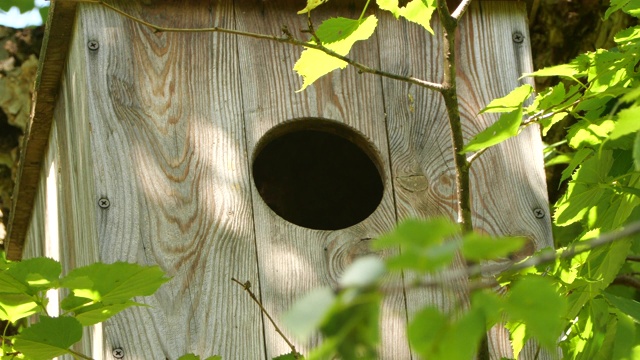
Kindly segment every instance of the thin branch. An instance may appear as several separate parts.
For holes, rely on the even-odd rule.
[[[476,152],[468,156],[466,160],[470,167],[475,160],[476,160],[486,151],[490,148],[487,147],[479,150]]]
[[[458,212],[457,216],[457,220],[460,224],[464,234],[473,231],[471,204],[470,185],[470,166],[465,154],[460,153],[464,146],[464,142],[459,104],[457,95],[456,78],[456,59],[455,36],[458,23],[457,19],[451,17],[446,0],[437,0],[437,7],[439,18],[444,30],[444,39],[443,43],[444,59],[443,63],[444,69],[443,91],[441,92],[447,111],[451,134],[456,170],[457,208]]]
[[[640,262],[640,256],[627,256],[626,259],[626,261],[635,262]]]
[[[424,281],[418,281],[410,283],[406,285],[407,289],[425,288],[442,287],[444,284],[455,280],[477,278],[469,281],[468,289],[473,290],[492,287],[496,285],[495,277],[510,272],[514,272],[552,262],[561,259],[571,258],[578,254],[600,247],[631,236],[640,234],[640,220],[628,225],[622,229],[614,232],[607,233],[593,239],[579,242],[571,246],[546,253],[532,256],[520,262],[515,262],[511,261],[492,264],[479,264],[470,267],[465,270],[447,271],[437,275],[435,279]],[[382,291],[391,291],[400,290],[403,288],[385,287]],[[483,277],[475,278],[481,275],[486,275]]]
[[[459,20],[464,14],[467,10],[472,1],[473,0],[463,0],[458,6],[456,10],[450,15],[457,20]]]
[[[275,329],[275,330],[287,344],[290,348],[295,358],[301,357],[301,355],[296,349],[292,342],[288,339],[280,329],[267,311],[263,306],[261,302],[257,298],[254,293],[250,290],[251,284],[249,281],[243,283],[238,280],[234,278],[230,279],[235,282],[241,286],[249,295],[253,301],[257,304],[261,311],[268,319],[271,323]]]
[[[319,50],[326,54],[346,62],[356,68],[360,73],[367,73],[384,77],[405,82],[435,91],[440,92],[444,91],[443,85],[409,76],[405,76],[376,69],[367,66],[352,59],[337,53],[327,48],[323,45],[297,39],[292,36],[291,33],[283,29],[286,36],[282,37],[242,31],[218,27],[202,28],[177,28],[165,27],[153,24],[136,17],[101,0],[81,0],[80,2],[99,4],[135,22],[150,28],[155,32],[197,33],[217,32],[272,41]]]
[[[612,285],[622,285],[634,288],[637,290],[640,290],[640,280],[632,276],[628,275],[619,275],[613,280]]]

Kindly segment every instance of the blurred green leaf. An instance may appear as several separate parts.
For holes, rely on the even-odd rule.
[[[565,322],[569,320],[565,318],[567,309],[567,300],[559,294],[554,285],[549,279],[539,276],[525,276],[516,282],[512,288],[506,300],[505,309],[507,315],[513,321],[522,321],[525,325],[527,334],[534,337],[544,346],[550,349],[554,348],[562,332]]]
[[[356,259],[345,271],[340,278],[339,283],[341,287],[367,287],[376,283],[384,275],[386,270],[384,262],[378,256],[370,255]]]
[[[336,297],[332,289],[328,287],[324,287],[313,290],[299,300],[295,302],[291,309],[282,316],[282,321],[286,328],[290,330],[297,338],[304,339],[311,335],[313,331],[318,329],[326,317],[336,301]]]
[[[49,318],[51,317],[41,316],[39,321],[25,329],[18,335],[14,339],[14,348],[19,351],[29,358],[35,360],[47,360],[59,356],[70,354],[69,347],[79,341],[82,336],[82,325],[75,318],[67,317]]]
[[[523,247],[526,238],[518,237],[496,237],[486,236],[475,233],[470,233],[464,236],[462,244],[462,253],[465,259],[473,261],[496,259],[507,256]]]

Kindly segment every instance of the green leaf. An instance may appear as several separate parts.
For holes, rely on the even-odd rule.
[[[548,118],[543,118],[545,119],[540,120],[540,125],[542,126],[542,130],[543,136],[546,136],[548,132],[553,126],[554,125],[566,118],[569,114],[570,113],[564,112],[559,112]]]
[[[331,314],[321,326],[321,331],[325,338],[329,341],[339,358],[346,359],[373,359],[378,358],[377,351],[379,336],[379,318],[382,296],[375,291],[361,292],[354,289],[347,289],[341,293],[331,310]],[[310,355],[310,359],[315,358]]]
[[[417,313],[409,324],[408,331],[409,342],[414,350],[424,358],[428,358],[428,356],[435,352],[440,343],[440,339],[442,335],[447,329],[448,319],[439,309],[432,307],[426,307]]]
[[[633,152],[633,156],[635,169],[636,171],[640,171],[640,131],[636,136],[634,141]]]
[[[479,114],[488,113],[493,113],[512,112],[521,109],[524,102],[530,96],[533,91],[533,87],[529,84],[525,84],[510,92],[509,94],[503,97],[492,100]]]
[[[75,311],[75,318],[84,326],[89,326],[103,322],[120,312],[130,307],[137,306],[146,306],[146,305],[130,301],[126,301],[121,303],[109,304],[98,303],[86,306],[83,307]]]
[[[346,39],[355,31],[357,30],[361,23],[359,20],[337,17],[339,18],[333,18],[326,20],[320,25],[316,31],[316,35],[323,44],[327,44]]]
[[[609,286],[614,279],[625,262],[631,244],[631,240],[619,240],[611,244],[595,249],[590,252],[584,264],[579,269],[577,279],[570,288],[571,293],[568,297],[569,305],[569,309],[566,315],[568,319],[572,319],[577,316],[586,303],[601,293],[605,288]]]
[[[428,221],[411,219],[406,220],[401,223],[391,232],[374,241],[372,245],[374,249],[394,248],[401,247],[402,251],[398,254],[387,259],[387,268],[394,270],[409,269],[424,272],[429,272],[437,270],[451,263],[459,247],[458,242],[446,241],[460,232],[458,225],[453,223],[448,219],[437,218]]]
[[[539,276],[525,276],[514,284],[507,298],[505,306],[506,313],[512,321],[522,321],[525,325],[527,334],[534,337],[544,346],[550,349],[554,348],[556,343],[562,332],[566,320],[567,300],[557,292],[553,283],[546,278]]]
[[[188,354],[186,354],[178,358],[178,360],[200,360],[200,356],[198,356],[192,353]]]
[[[69,347],[79,341],[82,336],[82,325],[75,319],[71,317],[63,317],[53,318],[41,316],[40,321],[23,330],[21,333],[14,338],[14,348],[32,360],[49,359],[67,354],[70,354]]]
[[[292,306],[292,308],[283,315],[282,320],[283,324],[296,336],[301,339],[307,338],[313,331],[317,329],[326,317],[336,300],[336,297],[332,289],[328,287],[321,287],[310,292]]]
[[[0,294],[0,319],[7,320],[12,323],[14,323],[18,320],[37,313],[40,309],[38,305],[34,300],[32,296],[20,293],[21,294]]]
[[[523,108],[521,104],[518,109],[507,113],[503,113],[497,121],[486,129],[481,132],[471,139],[467,145],[462,149],[461,153],[466,153],[481,150],[500,143],[518,134],[523,115]]]
[[[573,175],[573,171],[588,157],[593,154],[593,150],[586,148],[582,148],[575,153],[569,164],[566,169],[562,172],[562,176],[560,182],[561,184],[565,180]]]
[[[635,106],[630,108],[622,110],[618,113],[618,121],[615,122],[615,126],[609,135],[609,140],[614,140],[626,135],[640,131],[640,106]]]
[[[429,220],[407,219],[398,224],[392,232],[384,235],[379,238],[374,240],[372,245],[374,249],[379,249],[391,248],[399,246],[425,246],[442,243],[446,239],[455,236],[460,232],[459,226],[448,219],[444,218],[436,218]]]
[[[339,283],[341,287],[367,287],[376,283],[384,275],[386,270],[384,262],[379,257],[374,255],[371,255],[358,258],[347,268],[340,278]]]
[[[616,296],[605,292],[603,295],[608,302],[613,306],[617,308],[622,312],[631,317],[636,323],[640,323],[640,302],[636,301],[632,299]]]
[[[433,14],[436,9],[435,2],[437,0],[411,0],[406,6],[399,9],[399,14],[404,17],[409,21],[420,25],[433,35],[434,34],[433,30],[430,25],[430,21]]]
[[[392,13],[396,19],[399,17],[400,13],[400,9],[398,4],[398,0],[377,0],[376,2],[378,6],[381,10],[386,10]]]
[[[305,8],[297,12],[297,14],[302,14],[307,13],[316,8],[327,1],[328,0],[307,0],[307,4]]]
[[[46,290],[56,287],[61,273],[61,265],[56,261],[52,259],[43,257],[33,258],[11,263],[8,268],[4,273],[18,282],[26,286],[26,292],[32,296],[39,291]],[[15,292],[16,283],[9,280],[5,277],[1,275],[0,286],[0,292]],[[7,286],[10,288],[3,288]]]
[[[556,204],[555,221],[556,225],[561,226],[565,226],[583,219],[588,210],[595,206],[607,190],[600,185],[607,182],[607,176],[613,163],[612,151],[604,151],[598,156],[594,156],[584,162],[574,175],[573,179],[569,184],[567,191],[561,200]]]
[[[345,61],[338,59],[319,50],[307,48],[302,52],[300,59],[294,64],[294,69],[303,79],[303,85],[299,91],[303,90],[314,82],[319,78],[337,69],[343,69],[348,65]],[[327,49],[331,50],[340,55],[345,56],[348,54],[355,42],[368,39],[373,33],[377,25],[377,19],[373,14],[365,19],[360,21],[357,28],[343,39],[324,45]]]
[[[392,13],[396,19],[400,16],[404,17],[409,21],[420,25],[432,34],[434,34],[433,30],[430,25],[430,21],[433,14],[436,9],[435,0],[413,0],[409,2],[403,7],[399,7],[399,3],[398,0],[376,0],[379,9],[388,11]]]
[[[571,63],[544,68],[535,72],[526,74],[523,76],[543,77],[558,76],[562,77],[566,77],[577,81],[576,77],[580,77],[586,75],[586,71],[589,66],[590,62],[590,58],[586,55],[582,54],[575,59],[570,62]]]
[[[481,235],[476,233],[469,233],[463,238],[462,249],[462,253],[465,259],[473,261],[499,259],[497,258],[505,257],[521,248],[525,242],[525,238],[519,237],[499,237],[499,238]]]
[[[111,264],[97,263],[71,271],[66,277],[61,280],[61,287],[72,289],[75,296],[91,299],[95,302],[101,302],[107,304],[111,304],[124,302],[135,296],[150,296],[165,282],[170,279],[164,277],[164,272],[157,266],[142,266],[138,264],[119,262]]]
[[[301,357],[297,354],[293,352],[288,352],[290,353],[283,354],[272,359],[275,360],[293,360],[304,359]]]
[[[464,314],[455,321],[451,322],[451,319],[434,307],[426,307],[415,315],[408,328],[408,337],[413,349],[423,358],[434,360],[463,360],[472,359],[478,344],[486,331],[485,319],[480,310],[474,309]]]

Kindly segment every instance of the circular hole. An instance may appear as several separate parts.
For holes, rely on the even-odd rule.
[[[311,229],[328,230],[342,229],[359,223],[373,213],[381,201],[383,193],[383,180],[374,148],[363,136],[347,126],[333,121],[318,119],[303,119],[282,124],[270,130],[260,141],[255,152],[253,164],[253,175],[256,188],[267,205],[277,214],[289,222]]]

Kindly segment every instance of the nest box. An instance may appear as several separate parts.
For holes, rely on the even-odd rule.
[[[64,271],[94,262],[124,261],[159,265],[172,279],[154,295],[139,300],[151,306],[129,309],[89,331],[75,350],[99,358],[111,358],[118,347],[127,359],[173,359],[190,352],[205,356],[220,354],[225,359],[269,359],[290,350],[248,296],[230,278],[249,281],[268,312],[276,319],[304,294],[319,286],[335,286],[342,271],[358,257],[372,253],[368,243],[406,217],[456,216],[456,193],[452,144],[445,106],[439,94],[407,83],[358,72],[352,68],[330,73],[300,93],[301,79],[292,69],[302,49],[276,42],[216,32],[157,32],[97,3],[57,0],[52,5],[30,124],[16,189],[7,252],[12,259],[46,255],[61,260]],[[475,1],[464,17],[457,34],[458,95],[466,140],[498,119],[493,114],[477,115],[487,103],[521,85],[520,74],[532,71],[525,4],[512,1]],[[472,167],[472,202],[476,230],[495,235],[521,235],[530,239],[525,254],[552,244],[540,135],[536,126],[529,126],[516,138],[488,150]],[[117,1],[111,4],[130,15],[156,25],[174,28],[224,28],[281,36],[283,24],[294,33],[307,28],[307,17],[295,13],[306,5],[303,0]],[[372,7],[380,22],[371,40],[357,43],[349,56],[371,67],[437,82],[443,77],[443,48],[438,20],[433,18],[434,36],[418,26]],[[400,292],[385,299],[381,317],[381,359],[410,359],[405,330],[407,316],[426,303],[446,308],[466,301],[466,284],[460,280],[439,289]],[[364,1],[331,1],[313,11],[314,22],[335,16],[358,18]],[[498,358],[510,354],[508,338],[498,329],[491,334],[491,349]],[[298,346],[303,351],[320,339]]]

